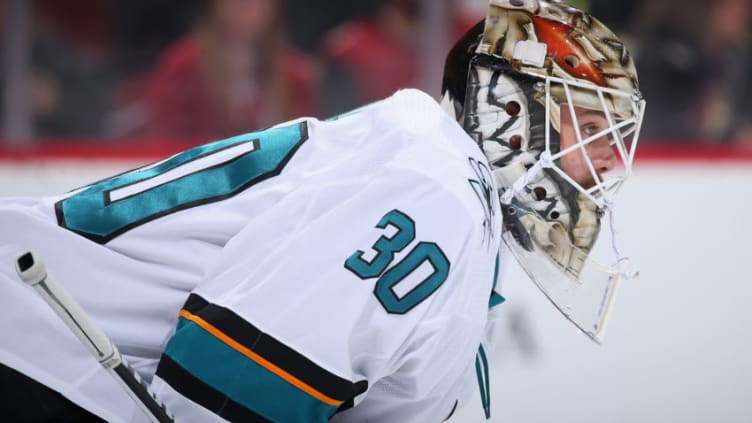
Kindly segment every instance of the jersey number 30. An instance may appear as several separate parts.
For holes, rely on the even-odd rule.
[[[160,162],[101,181],[79,190],[56,204],[56,212],[59,225],[99,243],[105,243],[127,231],[152,220],[179,211],[229,198],[262,181],[279,174],[296,151],[308,137],[306,121],[239,136],[211,143],[185,151]]]
[[[430,242],[419,242],[397,263],[392,266],[396,254],[408,247],[415,240],[415,222],[404,213],[398,210],[393,210],[382,217],[376,227],[383,230],[389,225],[396,228],[397,232],[390,237],[381,236],[371,248],[377,252],[372,261],[367,261],[363,258],[364,252],[359,250],[352,254],[345,262],[345,267],[363,280],[378,278],[374,290],[374,295],[388,312],[394,314],[405,314],[426,299],[444,283],[448,276],[450,264],[444,253],[437,244]],[[401,295],[394,291],[400,283],[410,285],[408,277],[425,263],[433,268],[432,273],[413,286],[401,289],[401,291],[409,290]]]

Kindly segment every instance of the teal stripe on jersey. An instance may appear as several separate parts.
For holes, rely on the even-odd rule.
[[[482,344],[481,344],[476,355],[475,367],[478,381],[481,400],[486,419],[490,419],[490,394],[489,371],[487,358]]]
[[[504,297],[499,294],[495,292],[492,292],[489,302],[489,309],[499,305],[505,302],[506,300]]]
[[[168,344],[165,353],[180,366],[201,381],[227,396],[237,403],[270,420],[277,421],[292,421],[325,422],[337,411],[337,407],[322,402],[284,380],[215,337],[193,322],[181,318],[177,327],[177,331]],[[216,413],[220,410],[210,410]]]
[[[118,235],[146,222],[177,211],[226,199],[261,181],[280,173],[297,149],[308,137],[306,121],[294,124],[242,135],[190,149],[153,166],[149,166],[122,174],[91,185],[79,192],[57,203],[55,207],[60,226],[67,228],[97,242],[105,243]],[[248,150],[223,159],[215,158],[194,169],[183,166],[194,164],[200,159],[210,159],[216,154],[245,144]],[[140,187],[124,198],[112,200],[112,192],[128,187]],[[181,169],[188,173],[175,173],[174,178],[163,181],[157,179]]]
[[[489,301],[489,309],[501,304],[506,301],[504,297],[499,294],[495,291],[497,285],[499,273],[499,269],[500,263],[499,255],[497,254],[495,262],[495,267],[493,279],[493,283],[491,295]]]

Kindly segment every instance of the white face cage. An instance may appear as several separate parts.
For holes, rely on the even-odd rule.
[[[545,167],[549,167],[576,188],[601,209],[608,209],[608,205],[613,202],[613,198],[625,181],[632,173],[632,166],[645,109],[645,101],[639,93],[630,93],[576,81],[569,81],[554,77],[546,77],[545,85],[546,122],[552,122],[552,83],[560,86],[564,97],[559,108],[564,107],[561,113],[569,113],[572,121],[577,143],[554,153],[551,148],[550,137],[551,125],[546,125],[546,151],[553,164],[542,163]],[[587,148],[592,143],[607,136],[621,167],[607,174],[601,174],[596,170]],[[554,163],[565,155],[577,152],[582,154],[594,184],[589,187],[584,187]],[[584,107],[603,114],[608,126],[584,139],[575,110],[575,105],[581,105],[577,98],[578,94],[586,99]],[[614,105],[627,106],[626,118],[616,112]],[[593,94],[586,91],[593,91],[597,97],[597,102],[593,102]]]
[[[501,199],[507,211],[506,220],[511,223],[503,235],[507,245],[533,281],[556,307],[573,323],[593,340],[600,343],[604,335],[608,319],[620,281],[636,277],[638,273],[628,270],[628,260],[621,255],[616,245],[616,234],[613,217],[614,197],[632,171],[632,165],[646,103],[638,93],[630,93],[585,83],[548,77],[535,85],[546,112],[545,147],[538,161],[504,191]],[[531,189],[546,179],[544,169],[555,173],[579,193],[575,195],[579,210],[580,219],[565,226],[538,213],[529,200]],[[605,136],[619,166],[607,172],[599,172],[588,149],[592,143],[603,142]],[[575,180],[562,166],[562,161],[566,156],[580,154],[584,158],[581,162],[592,179],[590,184],[584,185]],[[591,134],[584,134],[578,121],[577,109],[584,108],[602,116],[607,125]],[[552,145],[551,128],[561,131],[561,117],[565,112],[571,118],[575,139],[572,145],[565,145],[561,133],[559,145]],[[598,235],[602,219],[609,219],[610,233]]]

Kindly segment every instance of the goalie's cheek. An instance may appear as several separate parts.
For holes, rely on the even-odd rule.
[[[598,178],[602,180],[602,175],[616,168],[618,162],[615,154],[606,137],[604,137],[588,144],[585,148],[588,157],[586,157],[579,148],[561,157],[561,169],[576,182],[584,188],[589,189],[595,185],[595,181],[588,165],[588,158],[596,172],[598,174]],[[561,138],[561,148],[564,149],[576,144],[570,140],[577,139],[573,132],[562,131]]]
[[[592,175],[587,167],[586,162],[582,153],[578,151],[566,155],[561,158],[561,166],[562,170],[576,182],[584,188],[587,189],[595,185],[595,182]]]

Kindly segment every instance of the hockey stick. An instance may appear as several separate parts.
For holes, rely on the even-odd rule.
[[[159,401],[149,388],[129,366],[113,343],[91,319],[74,299],[47,273],[44,265],[39,256],[32,252],[27,252],[17,259],[16,270],[22,280],[33,287],[94,356],[101,365],[116,379],[152,422],[165,423],[173,421],[163,404]]]

